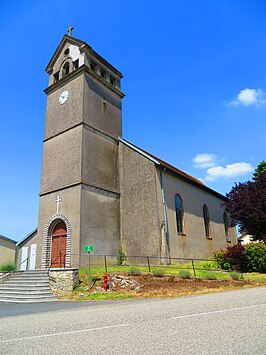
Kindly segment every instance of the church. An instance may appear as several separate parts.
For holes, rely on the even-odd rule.
[[[228,218],[221,205],[225,197],[206,186],[200,181],[126,140],[122,136],[122,113],[121,104],[124,94],[121,90],[122,74],[112,65],[85,42],[72,36],[71,26],[68,35],[64,35],[46,68],[49,78],[48,86],[45,90],[47,97],[46,117],[44,139],[38,228],[21,242],[18,257],[19,263],[29,257],[31,268],[68,268],[80,266],[85,244],[94,246],[94,255],[118,256],[120,247],[127,256],[143,256],[160,257],[162,262],[170,262],[172,258],[190,258],[205,259],[212,258],[213,252],[237,242],[235,229],[229,227]]]

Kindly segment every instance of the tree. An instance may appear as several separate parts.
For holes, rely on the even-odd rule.
[[[259,174],[255,181],[248,181],[244,183],[236,184],[226,196],[228,200],[222,204],[229,215],[231,219],[231,225],[239,224],[241,232],[244,232],[253,236],[253,240],[263,241],[266,245],[266,172]]]
[[[258,166],[255,170],[254,174],[253,175],[253,180],[257,180],[257,179],[261,174],[266,173],[266,163],[264,160],[262,161],[258,164]]]

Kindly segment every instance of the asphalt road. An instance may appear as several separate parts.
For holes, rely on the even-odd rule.
[[[266,354],[266,287],[257,288],[178,298],[174,299],[156,299],[92,302],[58,302],[30,305],[0,304],[0,354],[65,354],[202,354]]]

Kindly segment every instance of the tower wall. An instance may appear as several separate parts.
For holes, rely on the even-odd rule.
[[[58,84],[53,90],[49,92],[47,98],[46,115],[45,132],[44,139],[45,141],[50,138],[63,132],[74,127],[82,122],[83,118],[83,113],[84,109],[83,105],[84,97],[83,91],[84,85],[84,76],[80,73],[69,81],[62,84]],[[59,104],[58,100],[60,93],[66,90],[69,92],[69,97],[66,103],[62,105]]]
[[[40,199],[37,260],[44,268],[49,266],[53,227],[60,218],[65,222],[67,229],[67,257],[66,267],[75,267],[82,263],[79,254],[83,252],[84,245],[94,245],[95,254],[119,254],[119,192],[118,169],[118,142],[117,137],[122,135],[121,100],[123,95],[119,88],[120,79],[122,75],[113,67],[83,42],[68,36],[64,36],[49,64],[47,70],[50,74],[49,85],[45,91],[48,95],[47,100]],[[67,100],[60,104],[59,96],[67,90],[68,95]],[[63,75],[62,69],[67,61],[69,65],[69,72]],[[70,55],[74,55],[78,65],[73,62]],[[55,204],[56,199],[60,199],[59,206]]]
[[[80,185],[60,190],[61,201],[58,214],[57,211],[55,201],[58,195],[57,191],[40,196],[39,219],[37,241],[37,261],[36,268],[44,267],[43,268],[50,266],[51,236],[52,230],[48,227],[52,226],[53,222],[62,218],[66,224],[69,223],[70,233],[70,246],[69,255],[71,260],[69,266],[75,267],[79,265],[79,258],[80,232],[80,225],[81,217],[80,219],[81,207],[81,189]],[[46,254],[47,258],[46,262],[43,260],[45,255]]]

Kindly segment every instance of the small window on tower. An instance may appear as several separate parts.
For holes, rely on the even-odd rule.
[[[101,68],[101,77],[105,78],[106,72],[105,70]]]
[[[63,77],[69,74],[70,69],[69,64],[70,63],[66,62],[63,67],[62,74]]]
[[[91,69],[94,71],[96,71],[97,64],[93,61],[91,61]]]
[[[59,71],[55,73],[54,76],[54,82],[57,82],[59,79]]]
[[[111,85],[115,86],[116,82],[115,78],[112,76],[110,76],[110,81]]]
[[[77,59],[77,60],[73,62],[73,66],[75,70],[76,69],[79,67],[79,59]]]

